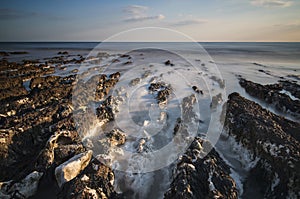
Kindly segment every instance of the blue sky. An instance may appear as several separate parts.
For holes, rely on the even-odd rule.
[[[110,36],[129,29],[153,26],[173,29],[181,32],[189,36],[198,41],[300,41],[300,0],[294,0],[185,0],[137,0],[133,1],[125,0],[74,0],[70,1],[64,0],[42,0],[38,1],[28,0],[1,0],[0,9],[0,26],[1,24],[0,37],[0,41],[100,41],[104,40]]]

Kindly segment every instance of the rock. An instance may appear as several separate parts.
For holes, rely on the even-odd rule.
[[[74,69],[70,72],[74,73],[78,73],[79,70],[78,69]]]
[[[73,179],[78,175],[81,174],[79,173],[85,169],[85,168],[89,163],[92,157],[92,150],[85,152],[77,155],[72,158],[66,162],[58,166],[55,170],[55,174],[57,182],[60,188],[64,183],[65,183]]]
[[[124,54],[119,57],[121,58],[130,58],[130,55],[126,54]]]
[[[171,96],[172,90],[171,86],[166,84],[167,83],[162,82],[158,82],[156,83],[151,83],[148,89],[149,89],[149,91],[153,93],[157,93],[156,98],[159,105],[163,105],[167,103],[167,100],[169,96],[170,94]]]
[[[60,52],[62,51],[58,52],[58,55],[67,55],[70,54],[66,51]]]
[[[288,91],[294,96],[299,99],[300,99],[300,85],[296,84],[298,83],[292,83],[294,82],[280,80],[279,83],[281,86],[282,84],[282,88],[287,91]]]
[[[58,198],[86,198],[122,198],[114,190],[113,184],[114,182],[114,175],[111,169],[101,163],[95,159],[93,159],[83,172],[79,176],[65,184],[59,194]],[[83,177],[87,180],[82,180]]]
[[[114,115],[115,111],[116,112],[118,105],[115,98],[113,96],[109,96],[105,101],[101,103],[99,107],[96,109],[96,113],[97,117],[100,121],[101,122],[105,123],[111,121],[113,121],[115,116]]]
[[[57,165],[62,163],[66,161],[72,157],[78,154],[83,152],[83,148],[82,144],[78,141],[79,136],[77,132],[65,130],[61,130],[63,131],[58,131],[53,134],[49,139],[45,147],[40,154],[37,161],[37,168],[42,169],[47,169],[54,163]]]
[[[28,175],[23,179],[21,181],[17,182],[14,183],[13,181],[5,182],[0,183],[0,197],[3,198],[28,198],[34,195],[36,192],[38,188],[39,181],[43,174],[44,173],[42,173],[35,171]]]
[[[126,62],[122,64],[124,65],[128,65],[134,63],[131,61],[126,61]]]
[[[175,169],[173,173],[173,179],[170,185],[170,189],[165,193],[164,198],[168,199],[169,198],[238,198],[236,185],[234,181],[230,176],[230,169],[228,165],[222,160],[217,152],[213,148],[204,158],[204,154],[208,152],[211,148],[209,142],[203,140],[197,137],[193,142],[184,155],[180,157]]]
[[[27,54],[29,53],[25,51],[14,51],[12,52],[8,52],[13,55]]]
[[[9,56],[9,53],[5,52],[6,51],[1,51],[0,54],[0,56]]]
[[[169,60],[167,60],[164,64],[167,66],[174,66],[174,64]]]
[[[130,81],[130,85],[133,86],[138,85],[136,84],[140,83],[141,79],[140,81],[140,78],[136,78]]]
[[[199,94],[203,94],[203,91],[198,88],[197,86],[194,86],[192,87],[195,92]]]
[[[276,115],[264,109],[256,103],[246,99],[237,93],[233,93],[229,95],[229,99],[227,103],[227,111],[225,123],[226,128],[230,136],[232,136],[243,148],[247,149],[253,158],[257,158],[258,160],[257,164],[250,170],[249,177],[244,186],[246,187],[244,194],[245,196],[249,193],[258,192],[262,192],[263,198],[289,198],[294,195],[299,197],[300,189],[300,173],[299,134],[300,124],[295,122],[290,121],[282,117]],[[251,184],[258,184],[258,190],[253,190]]]
[[[113,129],[113,130],[106,134],[106,137],[110,138],[109,139],[110,144],[111,142],[111,146],[117,146],[122,145],[124,144],[126,140],[126,137],[123,131],[122,133],[121,130],[117,129]]]
[[[240,78],[239,84],[246,90],[246,92],[252,96],[264,101],[269,104],[273,105],[277,110],[281,112],[290,114],[294,117],[296,118],[300,118],[300,100],[294,100],[292,99],[287,95],[281,92],[284,89],[291,92],[299,97],[300,86],[296,84],[287,82],[288,81],[282,81],[278,84],[264,85],[259,84]]]
[[[192,121],[192,119],[196,117],[196,115],[194,111],[193,112],[193,108],[196,102],[197,102],[196,100],[196,96],[193,94],[187,97],[183,98],[181,108],[182,106],[182,119],[183,123],[188,123]]]

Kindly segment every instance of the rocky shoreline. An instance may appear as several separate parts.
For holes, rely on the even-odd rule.
[[[76,124],[73,117],[74,111],[85,112],[84,108],[90,100],[98,102],[96,110],[97,121],[103,125],[115,119],[116,105],[116,99],[111,95],[111,91],[118,82],[122,75],[122,71],[109,74],[95,75],[86,82],[78,82],[75,74],[60,76],[54,74],[57,69],[62,71],[61,64],[80,63],[84,61],[81,54],[71,60],[67,52],[59,52],[58,56],[41,63],[37,61],[24,61],[20,63],[10,62],[5,59],[0,60],[0,194],[1,198],[127,198],[123,194],[116,191],[114,186],[115,180],[114,171],[108,166],[103,164],[83,142],[80,124]],[[238,188],[236,180],[233,176],[231,166],[215,148],[211,149],[211,144],[203,137],[196,137],[185,153],[174,163],[169,188],[164,195],[165,198],[247,198],[258,196],[266,198],[300,198],[300,168],[299,141],[300,123],[277,115],[263,108],[258,104],[236,93],[232,93],[228,96],[224,138],[232,140],[231,144],[241,148],[240,155],[243,159],[243,150],[248,152],[251,164],[247,177],[243,182],[243,192]],[[300,86],[294,82],[282,81],[272,85],[262,85],[240,78],[239,82],[248,94],[273,106],[279,111],[290,114],[299,120],[300,100]],[[149,83],[149,90],[155,97],[159,106],[164,106],[168,101],[173,89],[172,85],[168,85],[163,82]],[[110,147],[122,145],[126,142],[126,135],[117,128],[105,134],[105,141]],[[174,129],[174,135],[185,126],[181,122],[191,118],[179,118]],[[88,99],[88,93],[95,84],[95,94],[92,99]],[[194,93],[203,95],[203,91],[194,85],[191,89]],[[186,107],[196,102],[194,94],[184,100],[192,100]],[[81,84],[80,89],[73,93],[73,89],[76,84]],[[131,64],[132,60],[128,61],[128,56],[124,55],[120,58],[126,58],[126,65]],[[139,153],[144,152],[142,143],[137,147]],[[139,83],[141,79],[133,79],[131,85]],[[169,59],[163,64],[175,66]],[[14,54],[1,52],[1,56],[9,56]],[[72,102],[72,95],[76,95],[77,103]],[[190,112],[190,106],[185,110]]]

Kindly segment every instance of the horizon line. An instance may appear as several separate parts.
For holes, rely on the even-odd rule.
[[[52,41],[0,41],[0,43],[104,43],[106,42],[104,41],[56,41],[50,40]],[[195,41],[198,43],[300,43],[300,41]],[[108,42],[105,43],[193,43],[194,42],[184,41],[110,41]]]

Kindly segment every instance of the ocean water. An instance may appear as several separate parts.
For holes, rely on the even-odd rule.
[[[69,75],[73,69],[78,68],[78,78],[86,79],[98,73],[110,73],[120,71],[122,75],[120,80],[113,92],[116,96],[125,98],[126,103],[121,105],[116,121],[117,122],[109,127],[119,127],[132,137],[122,148],[109,155],[108,159],[115,160],[115,164],[110,165],[115,169],[115,187],[117,191],[126,193],[129,198],[162,198],[170,182],[173,164],[164,164],[164,159],[149,167],[152,159],[160,155],[154,153],[162,149],[173,137],[172,131],[178,115],[182,114],[180,108],[183,98],[193,93],[191,87],[195,85],[201,89],[204,94],[195,96],[199,105],[193,108],[196,114],[194,123],[188,124],[190,136],[196,135],[203,135],[213,143],[235,171],[234,177],[238,182],[243,180],[247,171],[232,153],[229,143],[218,139],[222,130],[222,124],[218,121],[222,114],[222,106],[230,93],[237,92],[251,100],[255,101],[271,111],[288,118],[294,120],[291,116],[276,112],[273,108],[251,97],[239,86],[237,77],[241,76],[252,81],[264,84],[274,83],[283,79],[300,83],[300,43],[183,43],[179,42],[171,43],[134,43],[120,42],[108,43],[84,42],[28,42],[23,43],[0,43],[0,51],[25,51],[29,54],[9,55],[6,59],[19,62],[25,59],[38,59],[42,61],[57,55],[58,51],[68,51],[71,58],[79,54],[87,58],[84,64],[68,64],[66,70],[56,70],[56,75]],[[173,96],[166,107],[153,106],[156,102],[154,96],[146,91],[152,78],[156,81],[164,81],[173,87]],[[125,151],[134,151],[140,140],[146,138],[149,150],[153,153],[153,157],[132,156]],[[97,140],[100,132],[97,125],[86,129],[83,139]],[[215,110],[211,110],[210,105],[211,99],[221,93],[221,98]],[[141,78],[140,83],[136,86],[130,86],[130,81],[136,78]],[[110,54],[100,59],[96,59],[99,52]],[[175,66],[165,66],[164,62],[169,59]],[[129,54],[132,58],[120,57],[120,54]],[[168,117],[156,120],[164,112]],[[120,154],[127,158],[125,162],[120,158]],[[149,73],[148,77],[142,78],[145,72]],[[119,62],[111,63],[115,59],[119,59]],[[202,121],[200,126],[196,119]],[[181,149],[188,147],[180,145]],[[136,169],[144,171],[138,173]],[[132,63],[125,64],[128,60]],[[240,196],[243,188],[240,188]]]

